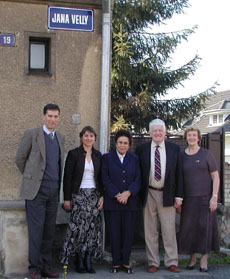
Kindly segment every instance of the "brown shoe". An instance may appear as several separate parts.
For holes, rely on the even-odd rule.
[[[168,268],[168,270],[175,273],[179,273],[180,271],[180,269],[175,265],[170,265]]]
[[[50,270],[46,269],[42,270],[41,273],[42,277],[48,278],[46,277],[51,278],[59,278],[59,274]]]
[[[158,269],[159,268],[153,265],[152,265],[148,267],[148,272],[153,273],[157,272]]]
[[[40,270],[36,270],[34,271],[29,274],[30,279],[41,279],[41,274]]]

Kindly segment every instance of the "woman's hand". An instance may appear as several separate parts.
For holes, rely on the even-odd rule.
[[[211,200],[210,198],[210,203],[209,207],[211,212],[213,212],[217,209],[217,205],[218,197],[214,196],[212,196]]]
[[[64,201],[63,208],[64,206],[65,210],[70,211],[71,209],[71,202],[69,201]]]
[[[218,171],[215,171],[210,173],[213,181],[213,187],[212,196],[210,200],[209,207],[211,212],[213,212],[217,209],[218,195],[220,179],[219,180],[219,175]]]
[[[125,191],[121,193],[116,196],[118,202],[122,204],[127,204],[128,199],[131,195],[131,193],[128,189],[127,191]]]
[[[104,200],[103,197],[100,197],[99,201],[98,202],[98,210],[101,210],[103,208],[103,204]]]

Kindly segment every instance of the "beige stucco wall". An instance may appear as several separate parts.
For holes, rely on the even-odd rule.
[[[0,212],[0,220],[2,225],[1,228],[0,243],[1,247],[0,264],[0,273],[4,272],[4,274],[23,274],[27,272],[28,260],[28,246],[27,229],[24,210],[14,210],[10,211],[4,210]]]
[[[0,120],[1,124],[0,145],[0,167],[1,171],[0,190],[0,200],[14,200],[19,198],[19,192],[21,177],[14,163],[15,155],[18,143],[25,129],[37,127],[42,124],[41,118],[44,105],[51,102],[59,104],[61,111],[61,116],[58,128],[66,137],[66,151],[79,144],[79,132],[83,126],[90,125],[99,131],[100,95],[100,74],[101,52],[101,16],[100,1],[63,1],[71,7],[81,7],[90,8],[90,2],[94,8],[94,32],[89,32],[54,30],[47,30],[47,4],[62,6],[62,1],[39,1],[25,1],[0,1],[0,33],[12,33],[16,35],[16,47],[6,47],[0,46]],[[28,62],[28,39],[30,35],[43,36],[51,36],[51,53],[52,77],[31,76],[27,74]],[[80,114],[81,125],[73,124],[72,119],[73,114]]]
[[[46,103],[56,103],[60,106],[61,112],[60,122],[58,128],[66,137],[66,151],[79,145],[79,133],[83,126],[92,125],[99,132],[100,100],[100,77],[101,55],[101,0],[21,0],[4,1],[0,0],[0,33],[11,33],[16,35],[16,47],[8,47],[0,46],[0,120],[1,124],[0,143],[0,167],[1,171],[0,188],[0,274],[27,274],[28,262],[28,241],[24,207],[24,201],[18,201],[21,181],[21,176],[14,163],[16,150],[25,129],[41,126],[42,122],[42,109]],[[94,32],[67,31],[61,30],[47,30],[47,13],[48,5],[53,5],[78,8],[94,9]],[[33,76],[28,74],[29,36],[46,37],[51,38],[51,76]],[[62,224],[66,219],[63,209],[59,211],[57,222]],[[75,123],[71,118],[75,115],[80,118],[80,124]]]

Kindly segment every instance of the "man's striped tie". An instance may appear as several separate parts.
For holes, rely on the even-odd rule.
[[[156,146],[155,155],[155,169],[154,178],[156,181],[160,181],[161,179],[161,166],[160,157],[159,146]]]

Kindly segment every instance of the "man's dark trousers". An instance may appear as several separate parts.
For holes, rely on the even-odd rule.
[[[31,273],[35,270],[49,269],[51,265],[52,257],[51,253],[52,249],[52,245],[55,231],[57,211],[58,206],[59,190],[58,188],[52,188],[41,185],[40,189],[34,200],[26,200],[26,215],[28,228],[29,240],[29,269]]]

